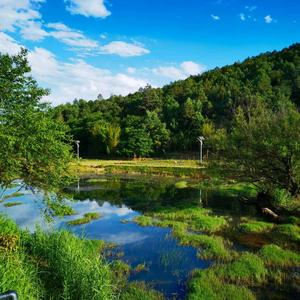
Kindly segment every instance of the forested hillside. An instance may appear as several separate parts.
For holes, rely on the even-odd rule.
[[[246,108],[252,105],[253,101],[262,102],[268,107],[274,110],[283,103],[293,102],[299,109],[300,105],[300,44],[296,44],[279,52],[266,53],[229,66],[212,70],[198,76],[193,76],[185,80],[172,83],[162,88],[153,88],[148,86],[133,94],[126,96],[112,96],[108,99],[101,99],[101,95],[95,101],[74,100],[72,104],[60,105],[53,110],[55,118],[64,122],[68,125],[74,138],[81,141],[81,153],[86,156],[97,157],[102,154],[121,155],[131,157],[157,155],[170,151],[189,151],[197,149],[196,136],[201,135],[207,136],[206,145],[215,151],[222,150],[222,140],[231,127],[233,118],[238,107]]]

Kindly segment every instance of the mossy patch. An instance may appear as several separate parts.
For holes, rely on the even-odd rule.
[[[285,250],[276,245],[271,244],[263,247],[259,252],[260,255],[263,259],[266,265],[281,267],[286,267],[291,266],[300,267],[300,256],[299,254],[289,250]]]
[[[101,218],[101,214],[99,213],[86,213],[82,218],[74,220],[68,222],[69,225],[79,225],[86,224],[94,220]]]

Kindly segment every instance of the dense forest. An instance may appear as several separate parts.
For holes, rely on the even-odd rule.
[[[124,97],[114,95],[104,100],[100,93],[97,100],[75,100],[71,103],[58,106],[53,109],[54,117],[67,125],[73,138],[81,141],[81,155],[89,157],[98,157],[102,155],[143,156],[160,155],[171,152],[177,152],[192,151],[197,149],[196,137],[202,135],[206,137],[206,147],[215,152],[223,151],[225,135],[231,130],[234,118],[238,108],[248,109],[254,103],[260,102],[272,110],[291,102],[300,108],[300,44],[295,44],[279,52],[275,51],[263,54],[232,65],[214,69],[198,76],[192,76],[185,80],[174,82],[162,88],[153,88],[149,86],[142,88],[137,92]]]

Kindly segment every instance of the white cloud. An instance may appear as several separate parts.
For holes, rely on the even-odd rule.
[[[191,75],[196,75],[204,72],[206,68],[205,66],[198,64],[192,61],[185,61],[180,65],[181,69],[186,73],[184,74]]]
[[[78,60],[71,63],[67,63],[58,61],[54,54],[49,51],[42,48],[34,48],[36,49],[29,54],[29,60],[32,67],[32,74],[43,86],[51,88],[52,93],[47,99],[52,101],[55,104],[71,101],[76,98],[95,99],[100,92],[104,97],[108,97],[112,94],[118,94],[125,95],[135,91],[139,88],[145,86],[147,82],[122,73],[114,74],[108,70],[95,67],[82,60]]]
[[[265,23],[269,24],[273,22],[273,17],[272,19],[271,15],[268,15],[264,17]]]
[[[115,54],[124,57],[140,56],[143,55],[150,53],[150,51],[143,46],[143,45],[135,43],[128,43],[121,41],[114,41],[110,43],[101,47],[100,51],[105,54]]]
[[[246,19],[246,17],[244,13],[240,13],[239,16],[239,18],[243,21],[247,20]]]
[[[147,82],[129,75],[121,73],[114,74],[110,70],[98,68],[91,65],[82,60],[77,60],[70,62],[65,62],[59,61],[53,53],[43,48],[36,48],[32,51],[30,51],[28,57],[32,70],[33,77],[44,87],[51,89],[51,95],[46,98],[54,104],[63,103],[77,98],[92,99],[96,99],[100,92],[104,97],[108,97],[112,94],[123,95],[137,91],[141,87],[146,86]],[[8,35],[0,32],[0,52],[12,55],[18,53],[21,47],[15,40]]]
[[[27,26],[29,22],[33,22],[33,21],[41,18],[39,11],[38,13],[39,4],[45,0],[0,0],[0,30],[7,31],[14,31],[18,28],[22,28]]]
[[[156,68],[152,70],[154,74],[161,76],[170,78],[174,80],[184,79],[191,75],[195,75],[200,74],[204,72],[206,68],[204,65],[198,64],[192,61],[186,61],[182,63],[177,67],[173,66],[163,66]]]
[[[88,17],[97,17],[104,18],[110,15],[111,13],[106,7],[104,3],[104,0],[64,0],[67,4],[67,10],[73,14],[77,14],[82,15]]]
[[[98,42],[85,37],[83,33],[80,31],[69,28],[69,27],[62,23],[50,23],[46,26],[49,28],[54,29],[54,31],[49,32],[49,36],[51,36],[60,41],[70,46],[82,48],[94,48],[98,47]]]
[[[5,54],[13,55],[17,54],[20,50],[21,49],[21,45],[16,42],[13,38],[6,34],[2,32],[0,32],[0,53]]]
[[[42,28],[40,23],[38,22],[29,21],[26,25],[26,27],[23,27],[20,32],[23,38],[28,40],[37,41],[41,40],[49,34],[44,30]]]
[[[133,74],[136,73],[136,68],[130,67],[129,68],[128,66],[127,71],[129,74]]]
[[[211,18],[216,21],[220,20],[220,17],[216,15],[213,15],[212,13]]]

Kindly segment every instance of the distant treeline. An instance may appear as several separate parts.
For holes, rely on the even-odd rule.
[[[247,59],[243,62],[215,69],[198,76],[192,76],[185,80],[174,82],[162,88],[153,88],[149,86],[142,88],[136,93],[125,96],[112,96],[107,99],[102,99],[101,95],[94,101],[74,100],[72,104],[60,105],[53,109],[54,117],[67,125],[73,138],[81,141],[81,154],[90,157],[98,157],[103,154],[129,156],[142,156],[161,155],[167,152],[175,152],[194,151],[198,149],[196,137],[202,135],[207,138],[205,145],[216,153],[222,150],[224,137],[231,130],[234,117],[238,108],[246,109],[254,103],[262,102],[271,109],[275,109],[283,103],[292,101],[299,109],[300,105],[300,44],[296,44],[279,52],[271,52]]]

